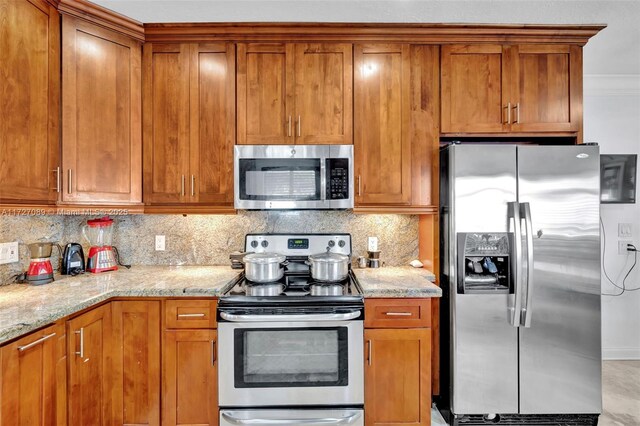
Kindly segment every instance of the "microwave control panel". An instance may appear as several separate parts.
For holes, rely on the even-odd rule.
[[[349,162],[347,158],[328,158],[326,162],[327,199],[345,199],[349,198]]]

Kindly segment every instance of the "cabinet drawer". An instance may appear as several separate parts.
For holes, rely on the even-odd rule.
[[[430,299],[367,299],[365,302],[365,328],[394,328],[431,327],[431,303]]]
[[[211,328],[216,328],[216,312],[217,300],[167,300],[165,303],[165,328],[172,329],[188,329]]]

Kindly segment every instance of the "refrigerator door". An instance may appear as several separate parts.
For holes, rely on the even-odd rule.
[[[589,414],[601,412],[601,339],[599,199],[599,152],[597,147],[585,146],[534,147],[519,146],[518,151],[518,192],[527,242],[534,250],[524,253],[524,286],[522,302],[522,325],[520,329],[520,414]]]
[[[456,414],[518,413],[518,334],[518,328],[509,323],[510,315],[509,307],[513,305],[513,294],[459,294],[457,286],[458,243],[457,236],[461,233],[493,233],[510,231],[508,219],[508,203],[516,201],[516,146],[493,146],[468,144],[449,147],[449,220],[447,256],[451,259],[449,287],[451,318],[451,344],[450,351],[452,370],[452,411]]]

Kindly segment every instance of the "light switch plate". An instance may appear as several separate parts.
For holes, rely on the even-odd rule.
[[[10,242],[8,243],[0,243],[0,264],[14,263],[19,261],[19,251],[18,242]]]
[[[155,238],[155,250],[158,251],[164,251],[165,249],[165,236],[163,235],[156,235]]]
[[[618,237],[621,238],[630,238],[633,236],[632,233],[632,224],[630,223],[618,223]]]

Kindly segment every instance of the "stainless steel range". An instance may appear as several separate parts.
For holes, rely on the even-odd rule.
[[[328,261],[351,258],[351,238],[349,234],[248,234],[245,239],[245,251],[261,254],[252,257],[260,262],[271,253],[284,254],[284,276],[275,282],[252,282],[242,274],[239,280],[228,287],[219,301],[218,309],[220,422],[221,426],[246,424],[259,425],[364,425],[363,330],[364,306],[361,288],[349,267],[347,277],[339,281],[313,280],[308,257],[329,252]]]

